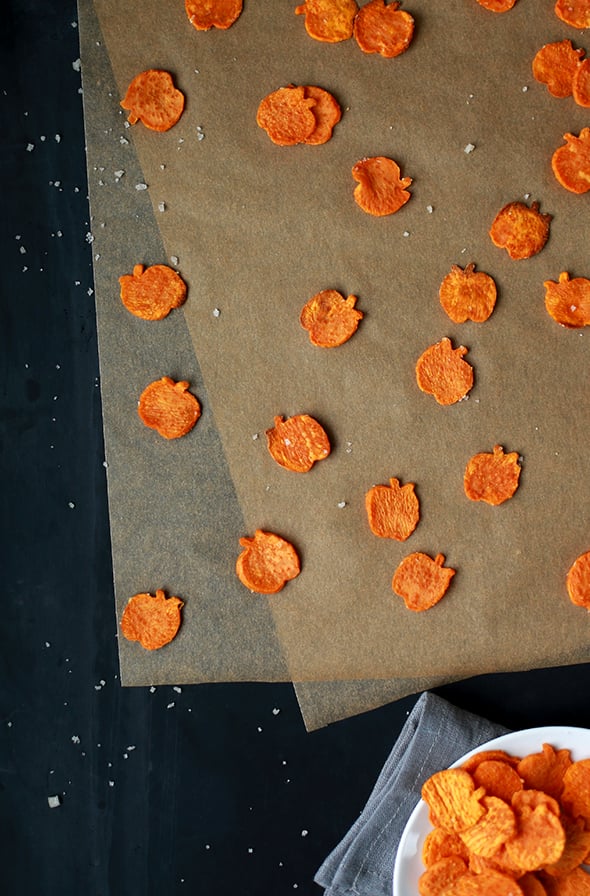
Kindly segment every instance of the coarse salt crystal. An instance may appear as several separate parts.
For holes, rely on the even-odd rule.
[[[60,795],[50,795],[52,796],[48,796],[48,804],[50,808],[55,808],[60,806],[61,804],[61,800],[59,796]]]
[[[474,151],[475,147],[475,145],[471,143],[469,143],[464,147],[464,151],[467,155],[468,154]]]

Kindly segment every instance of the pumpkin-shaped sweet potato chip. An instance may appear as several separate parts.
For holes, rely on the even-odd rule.
[[[590,191],[590,127],[584,127],[577,136],[568,132],[564,135],[565,145],[557,148],[553,154],[551,161],[552,170],[557,180],[565,189],[577,194],[582,194]]]
[[[242,0],[185,0],[185,10],[190,22],[197,31],[205,31],[214,28],[222,30],[228,29],[240,16],[243,6]]]
[[[533,202],[529,207],[523,201],[514,201],[506,205],[498,212],[489,231],[492,241],[497,247],[505,249],[512,259],[527,259],[537,254],[545,245],[549,236],[550,223],[552,219],[552,215],[539,212],[539,202]]]
[[[578,606],[585,607],[590,610],[590,550],[580,555],[574,562],[568,571],[566,579],[566,584],[569,597],[572,603]]]
[[[416,552],[404,558],[395,571],[392,581],[392,590],[403,599],[407,608],[415,612],[421,612],[431,608],[441,600],[448,590],[452,578],[457,570],[444,566],[445,556],[439,553],[433,558],[423,552]]]
[[[192,430],[201,415],[201,405],[197,398],[188,391],[190,384],[186,381],[180,381],[176,382],[167,375],[147,385],[141,395],[138,404],[138,413],[143,423],[148,427],[154,429],[162,436],[167,439],[174,439],[182,437]]]
[[[457,265],[452,265],[451,270],[442,281],[439,291],[440,303],[450,319],[457,323],[462,323],[469,319],[475,322],[484,322],[489,318],[495,306],[497,295],[497,288],[494,280],[489,274],[475,270],[475,264],[470,263],[464,269]]]
[[[292,544],[277,534],[256,529],[254,536],[240,538],[239,543],[243,550],[236,560],[236,572],[239,579],[249,590],[263,594],[273,594],[279,592],[287,582],[295,578],[300,573],[300,559]]]
[[[358,11],[356,0],[306,0],[295,8],[295,14],[305,16],[305,28],[309,36],[319,41],[333,43],[349,39],[353,33],[353,23]]]
[[[361,159],[352,168],[352,178],[358,182],[353,193],[355,200],[362,210],[373,216],[385,216],[395,213],[410,199],[411,195],[407,188],[412,184],[412,177],[401,177],[400,167],[394,160],[381,156]]]
[[[463,359],[468,350],[464,345],[453,348],[451,341],[448,337],[444,337],[441,341],[432,345],[423,352],[416,363],[415,371],[418,386],[424,393],[433,395],[437,402],[442,405],[451,405],[463,399],[472,388],[474,380],[473,367]]]
[[[464,488],[466,496],[473,501],[482,501],[494,506],[499,505],[512,497],[518,488],[521,469],[517,452],[505,453],[503,447],[499,445],[495,445],[492,452],[482,452],[475,455],[468,462],[464,475]]]
[[[357,297],[350,294],[346,299],[338,290],[328,289],[315,294],[304,306],[300,315],[300,322],[303,328],[308,331],[310,340],[316,346],[327,348],[340,346],[353,336],[364,313],[355,308]]]
[[[152,69],[139,73],[130,83],[125,96],[120,105],[129,112],[128,121],[132,125],[140,121],[149,129],[160,132],[166,131],[173,127],[181,117],[185,104],[184,94],[175,87],[172,77],[167,71]]]
[[[538,50],[533,59],[532,66],[533,75],[537,81],[546,85],[549,93],[558,98],[564,98],[572,95],[574,77],[586,50],[582,48],[574,49],[571,40],[564,39],[562,40],[546,44]]]
[[[332,136],[333,127],[341,120],[341,108],[338,102],[330,92],[315,85],[308,85],[304,87],[305,95],[315,101],[312,111],[316,122],[316,126],[303,142],[308,145],[319,145],[327,142]]]
[[[286,419],[281,416],[274,417],[274,426],[266,431],[267,445],[270,454],[277,463],[285,468],[294,472],[305,473],[311,469],[315,462],[325,459],[330,453],[331,448],[328,436],[319,422],[307,414],[299,414]]]
[[[567,272],[561,272],[558,282],[548,280],[543,283],[546,289],[545,302],[546,310],[555,321],[565,327],[573,329],[590,325],[590,280],[582,277],[571,278]]]
[[[590,28],[590,0],[556,0],[554,8],[555,13],[562,21],[571,26],[578,29]]]
[[[590,58],[585,58],[578,66],[575,72],[572,84],[572,94],[575,101],[578,105],[585,107],[590,107]]]
[[[388,486],[376,485],[369,489],[365,496],[365,504],[369,525],[373,533],[379,537],[405,541],[412,533],[418,524],[420,515],[419,500],[415,493],[415,483],[407,483],[402,486],[397,478],[391,478]]]
[[[181,621],[181,615],[180,611],[185,603],[176,596],[166,597],[164,590],[158,589],[155,596],[148,593],[140,593],[135,595],[128,601],[121,618],[121,630],[126,639],[132,641],[137,641],[147,650],[156,650],[171,642],[178,632]]]
[[[387,3],[383,0],[371,0],[361,7],[354,21],[354,36],[361,50],[368,54],[378,53],[385,58],[393,58],[400,55],[407,50],[412,40],[414,32],[414,20],[411,14],[404,10],[400,9],[401,3],[396,0]]]
[[[146,267],[141,263],[134,266],[132,275],[127,274],[119,277],[121,299],[126,309],[136,316],[145,320],[160,320],[166,317],[170,311],[182,305],[186,299],[187,289],[186,285],[178,273],[168,266],[159,264]]]

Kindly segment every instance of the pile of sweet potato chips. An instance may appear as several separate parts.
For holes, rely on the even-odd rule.
[[[573,761],[569,749],[555,749],[545,742],[540,751],[517,758],[502,750],[484,750],[469,758],[463,765],[435,773],[423,784],[422,793],[433,828],[424,841],[422,856],[425,868],[419,882],[419,896],[581,896],[590,892],[590,878],[582,866],[590,856],[590,759]]]

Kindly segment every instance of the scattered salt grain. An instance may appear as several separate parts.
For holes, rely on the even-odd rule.
[[[339,509],[342,509],[346,507],[347,506],[347,502],[343,500],[341,501],[339,501],[337,505]]]
[[[68,501],[68,506],[70,509],[74,509],[75,507],[75,506],[74,502],[70,501],[69,503]]]
[[[30,143],[28,143],[26,149],[29,152],[31,152],[35,149],[34,144]]]
[[[80,737],[77,735],[73,735],[71,738],[71,742],[74,744],[80,744]]]
[[[166,205],[164,202],[160,202],[158,205],[158,209],[160,212],[164,212],[166,209]]]
[[[221,313],[219,308],[214,308],[213,311],[213,315],[215,318],[219,318]]]
[[[59,796],[60,795],[52,795],[48,797],[48,804],[51,809],[56,808],[60,806],[61,804],[61,800]]]
[[[433,206],[432,205],[428,205],[426,208],[427,212],[430,214],[432,214],[434,210]]]
[[[148,189],[148,185],[146,183],[140,182],[135,185],[135,189],[138,191],[144,191]]]
[[[178,265],[179,261],[178,257],[174,255],[170,256],[170,262],[174,265]]]
[[[309,833],[308,830],[304,829],[301,832],[301,836],[304,837],[306,837],[308,834]]]
[[[174,686],[173,689],[176,693],[182,693],[182,688],[178,686]]]
[[[473,152],[475,148],[475,144],[469,143],[464,147],[464,153],[469,154]]]
[[[276,716],[280,713],[280,709],[278,708],[273,708],[272,713]]]
[[[72,62],[72,67],[76,72],[80,72],[81,70],[81,59],[79,58]]]

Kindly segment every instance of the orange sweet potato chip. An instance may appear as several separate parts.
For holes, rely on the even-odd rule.
[[[418,359],[415,370],[417,383],[422,392],[433,395],[437,402],[442,405],[450,405],[464,398],[471,389],[474,381],[473,367],[463,359],[468,350],[464,345],[453,349],[451,341],[448,337],[444,337],[441,341],[427,348]]]
[[[533,75],[537,81],[546,85],[549,93],[558,98],[563,98],[571,96],[573,91],[573,82],[575,74],[585,53],[583,48],[574,49],[571,40],[566,39],[546,44],[538,50],[533,59],[532,66]]]
[[[477,766],[483,762],[492,761],[502,761],[514,767],[518,766],[519,758],[512,755],[503,750],[494,749],[479,751],[468,758],[462,765],[463,768],[471,773],[473,773]]]
[[[566,579],[566,585],[569,597],[573,604],[584,607],[590,610],[590,550],[580,555],[574,562],[568,571]]]
[[[474,455],[468,462],[464,476],[464,489],[467,497],[474,501],[483,501],[494,506],[499,505],[513,496],[518,487],[520,474],[519,455],[515,452],[505,453],[501,445],[495,445],[492,452],[484,452]]]
[[[542,881],[545,888],[546,896],[590,896],[590,874],[579,866],[567,874],[554,878],[548,875],[543,874]]]
[[[418,890],[419,896],[440,896],[441,893],[446,892],[448,888],[452,888],[454,883],[463,875],[467,872],[467,865],[464,859],[457,855],[452,855],[442,858],[427,868],[427,869],[421,876],[418,883]]]
[[[324,89],[311,84],[304,87],[305,95],[315,101],[312,111],[316,122],[316,126],[303,142],[309,145],[317,145],[325,143],[331,138],[334,126],[341,120],[341,107],[332,94]]]
[[[458,834],[445,831],[441,828],[435,827],[425,838],[422,850],[422,860],[425,866],[429,867],[444,858],[451,856],[458,856],[466,860],[468,859],[468,850],[460,836]]]
[[[549,236],[550,224],[552,216],[545,213],[539,213],[539,202],[533,202],[530,207],[520,201],[514,201],[506,205],[498,212],[489,231],[492,241],[497,247],[505,249],[512,259],[524,259],[529,258],[540,252],[545,245]]]
[[[167,439],[175,439],[186,435],[194,426],[201,415],[201,406],[197,398],[188,391],[189,385],[188,381],[180,381],[176,382],[167,375],[148,385],[141,394],[138,405],[138,413],[143,423],[148,427],[154,429],[162,436]]]
[[[476,785],[484,787],[487,795],[497,797],[510,804],[514,793],[523,788],[523,780],[513,765],[503,761],[490,759],[479,763],[472,773]]]
[[[590,107],[590,58],[585,58],[578,66],[574,74],[572,85],[572,94],[575,101],[578,105],[585,107]]]
[[[561,820],[565,830],[566,838],[564,849],[559,859],[555,862],[544,867],[544,871],[548,874],[555,877],[562,877],[568,874],[585,861],[590,849],[590,829],[585,828],[585,821],[582,817],[574,820],[562,813]],[[587,884],[590,886],[590,879]]]
[[[460,837],[471,853],[484,858],[492,858],[503,844],[515,835],[516,829],[516,820],[514,811],[504,800],[495,796],[485,795],[481,801],[486,811],[476,823],[461,833]]]
[[[386,58],[393,58],[400,55],[407,50],[412,40],[414,32],[414,20],[411,14],[400,8],[401,4],[398,0],[392,0],[388,3],[384,0],[371,0],[361,7],[354,21],[354,36],[360,49],[367,54],[377,53]]]
[[[170,311],[182,305],[186,299],[187,289],[186,285],[178,273],[166,265],[159,264],[146,267],[141,263],[134,266],[132,275],[124,275],[119,278],[121,299],[126,308],[137,317],[147,320],[160,320],[166,317]]]
[[[584,127],[577,136],[568,132],[564,135],[565,145],[558,147],[553,154],[551,160],[551,167],[556,178],[563,187],[573,193],[582,194],[590,191],[590,127]]]
[[[498,13],[503,13],[508,11],[514,7],[516,0],[477,0],[479,5],[490,11]]]
[[[416,552],[405,557],[397,567],[392,580],[392,590],[403,599],[407,608],[415,612],[422,612],[431,608],[439,602],[444,596],[456,571],[449,567],[444,567],[445,556],[439,553],[433,558],[423,552]]]
[[[353,33],[353,23],[358,11],[356,0],[306,0],[295,8],[296,14],[305,16],[305,27],[307,32],[312,38],[323,42],[334,43],[349,39]]]
[[[558,799],[563,788],[563,776],[566,770],[572,762],[569,750],[564,749],[556,751],[550,744],[544,743],[540,752],[530,754],[522,758],[518,763],[517,770],[527,788],[542,791]]]
[[[517,832],[515,836],[506,842],[506,852],[510,859],[524,872],[537,870],[545,865],[557,862],[565,848],[565,832],[559,817],[545,805],[541,804],[532,809],[528,808],[521,813],[517,813]]]
[[[407,188],[412,184],[412,179],[408,177],[401,177],[400,167],[394,160],[381,156],[361,159],[352,168],[353,179],[358,182],[353,192],[354,198],[360,208],[367,213],[374,216],[385,216],[395,213],[410,199],[411,195]]]
[[[554,8],[555,13],[561,20],[575,28],[580,29],[584,29],[590,27],[590,0],[556,0]]]
[[[184,109],[184,94],[176,88],[171,75],[166,71],[151,69],[142,72],[135,77],[129,85],[125,96],[120,105],[129,112],[128,121],[133,125],[139,120],[149,129],[160,132],[167,131],[177,123],[181,116]]]
[[[357,297],[352,294],[345,299],[341,293],[331,288],[320,292],[313,296],[304,306],[300,315],[300,322],[303,328],[308,331],[310,340],[316,346],[327,348],[340,346],[353,336],[364,314],[355,308]]]
[[[415,483],[407,483],[401,487],[398,478],[391,478],[389,486],[381,485],[375,485],[365,494],[365,504],[369,525],[373,533],[380,537],[404,541],[408,538],[417,526],[420,514],[419,501],[415,493]]]
[[[464,875],[457,879],[451,887],[444,890],[440,896],[523,896],[523,892],[518,883],[510,875],[494,871],[484,871],[475,874],[469,871]]]
[[[564,773],[561,800],[562,804],[573,819],[583,818],[587,826],[590,827],[590,759],[583,759],[572,763]]]
[[[436,772],[428,778],[421,788],[421,795],[429,810],[429,818],[432,825],[454,833],[460,833],[473,825],[484,815],[486,810],[481,801],[485,794],[483,788],[476,789],[471,775],[463,769],[453,768]]]
[[[194,28],[200,31],[204,31],[214,28],[226,30],[238,19],[242,11],[243,5],[242,0],[185,0],[185,7],[188,18]]]
[[[287,582],[295,578],[300,573],[300,561],[297,552],[291,543],[274,533],[256,529],[254,537],[243,537],[238,541],[243,550],[236,560],[236,572],[239,579],[249,590],[264,594],[273,594],[279,592]]]
[[[555,815],[560,816],[560,802],[545,791],[528,788],[522,788],[514,793],[511,802],[513,809],[520,815],[527,815],[538,807],[543,806]]]
[[[315,128],[317,122],[312,110],[316,100],[306,94],[305,87],[289,85],[276,90],[269,94],[261,100],[257,113],[257,122],[260,127],[265,130],[273,143],[284,146],[305,142]]]
[[[268,450],[275,461],[280,465],[291,471],[303,473],[308,472],[315,462],[322,460],[330,454],[331,447],[327,434],[317,420],[307,414],[301,414],[285,419],[281,416],[274,417],[274,426],[266,431]]]
[[[157,650],[172,641],[178,632],[181,621],[180,611],[184,604],[178,597],[172,596],[167,598],[163,590],[157,590],[155,596],[148,593],[140,593],[133,596],[126,605],[121,620],[121,630],[126,639],[132,641],[138,641],[146,650]]]
[[[545,307],[550,316],[558,323],[567,328],[579,328],[590,325],[590,279],[580,277],[571,279],[567,272],[562,272],[559,276],[559,282],[548,280],[543,283],[546,289],[545,302]]]
[[[451,271],[444,278],[439,289],[439,297],[441,305],[451,320],[457,323],[462,323],[468,320],[476,322],[482,322],[488,319],[494,309],[497,297],[497,289],[495,281],[489,274],[482,272],[476,272],[474,263],[470,263],[464,269],[457,265],[452,265]]]

